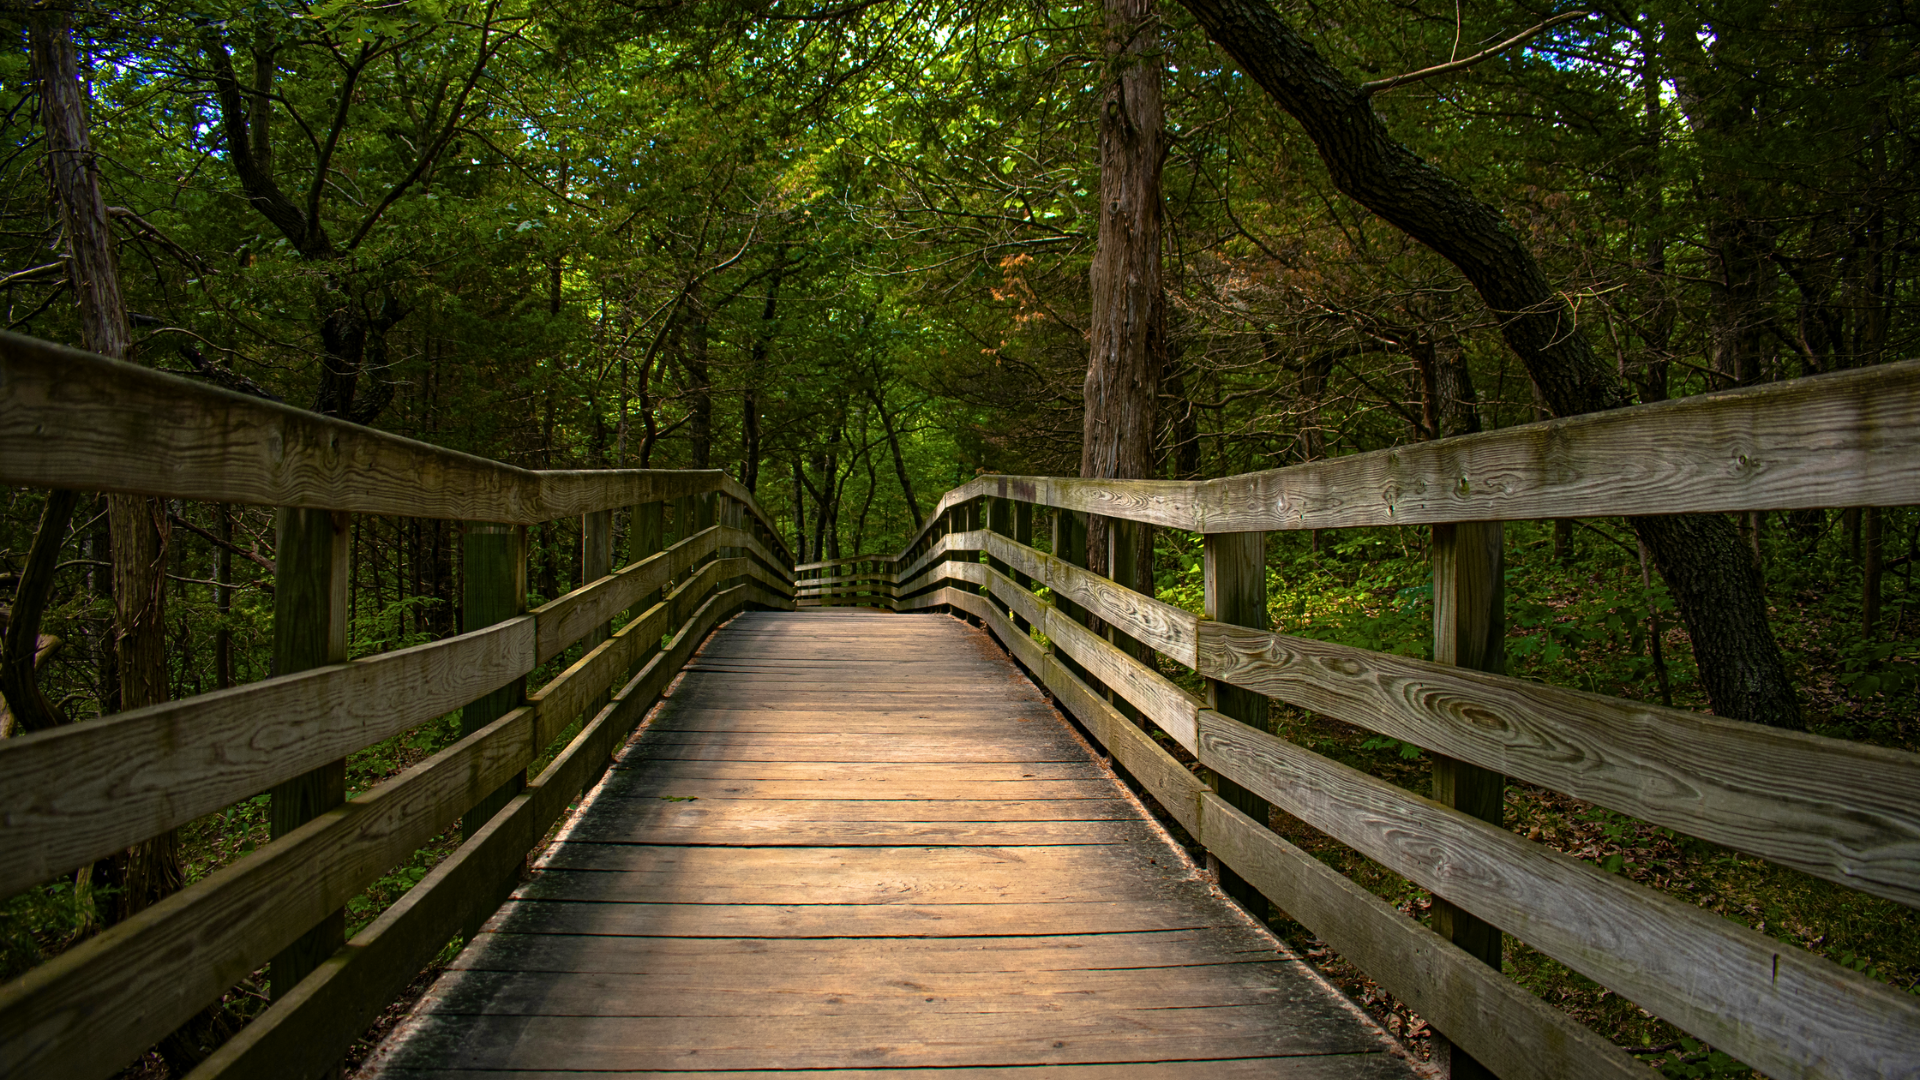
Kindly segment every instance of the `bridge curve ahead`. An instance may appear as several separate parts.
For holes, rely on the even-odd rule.
[[[1390,1038],[1214,887],[985,633],[957,620],[838,609],[743,614],[713,636],[649,724],[543,860],[539,871],[473,940],[375,1060],[386,1079],[722,1074],[808,1069],[811,1077],[1015,1077],[1067,1066],[1077,1078],[1205,1076],[1382,1078],[1414,1075]]]

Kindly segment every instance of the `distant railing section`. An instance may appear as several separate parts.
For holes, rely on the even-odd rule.
[[[1270,632],[1265,603],[1264,531],[1432,524],[1436,658],[1465,663],[1470,638],[1504,637],[1498,597],[1499,520],[1920,503],[1920,362],[1908,362],[1201,482],[984,476],[950,492],[901,554],[818,568],[799,590],[804,603],[889,602],[897,611],[954,610],[985,626],[1216,859],[1228,890],[1253,903],[1267,897],[1428,1020],[1456,1046],[1502,1078],[1651,1077],[1650,1069],[1499,974],[1502,930],[1772,1077],[1914,1077],[1920,1056],[1920,998],[1514,834],[1499,825],[1504,777],[1522,780],[1911,906],[1920,906],[1920,756]],[[1131,565],[1132,521],[1203,533],[1206,615],[1194,615],[1083,569],[1087,513],[1115,520],[1111,566]],[[1316,754],[1264,730],[1268,696],[1422,747],[1436,757],[1435,799],[1422,797]],[[1266,828],[1270,803],[1433,892],[1441,916],[1429,930]],[[1159,673],[1154,652],[1207,679],[1204,701]],[[1142,728],[1156,728],[1195,756],[1215,779],[1203,783]],[[1033,546],[1034,507],[1053,507],[1051,555]]]
[[[791,557],[769,518],[746,491],[720,471],[534,472],[450,451],[31,339],[0,334],[0,483],[278,506],[275,629],[308,628],[327,653],[303,658],[276,647],[279,677],[0,742],[0,896],[15,893],[264,791],[313,810],[265,846],[0,987],[0,1076],[109,1077],[270,960],[274,1003],[192,1074],[195,1079],[321,1075],[453,936],[472,933],[509,893],[529,852],[584,790],[715,625],[742,607],[792,608]],[[345,545],[353,512],[463,520],[465,632],[445,640],[349,662],[345,654]],[[337,778],[346,755],[460,709],[462,739],[350,801]],[[584,585],[526,612],[526,525],[577,515],[582,518]],[[338,913],[353,896],[457,821],[464,843],[351,941],[342,941]],[[613,569],[613,510],[629,508],[629,565]],[[544,685],[528,693],[524,678],[577,644],[581,655]],[[550,749],[556,754],[536,778],[525,770]],[[668,507],[678,537],[666,545]]]

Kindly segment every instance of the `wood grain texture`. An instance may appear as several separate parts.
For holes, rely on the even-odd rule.
[[[1202,826],[1196,833],[1214,854],[1342,956],[1368,974],[1504,1080],[1652,1080],[1657,1075],[1612,1044],[1433,932],[1211,793],[1201,795]]]
[[[1056,1067],[1036,1066],[923,1069],[831,1069],[800,1072],[674,1070],[670,1072],[618,1070],[595,1073],[597,1080],[902,1080],[1309,1080],[1382,1080],[1406,1076],[1402,1062],[1389,1055],[1365,1054],[1335,1058],[1328,1057],[1217,1059],[1194,1061],[1137,1061],[1120,1064],[1082,1064]],[[435,1069],[424,1072],[390,1067],[378,1075],[391,1080],[423,1080],[428,1076],[444,1080],[561,1080],[579,1075],[540,1070],[501,1070]]]
[[[1878,1077],[1912,1075],[1920,1035],[1920,1000],[1674,898],[1658,893],[1231,720],[1206,712],[1200,718],[1198,757],[1295,816],[1487,921],[1770,1076]]]
[[[623,680],[631,664],[668,632],[677,632],[714,593],[717,581],[757,569],[748,558],[712,560],[672,590],[667,599],[636,618],[608,640],[587,653],[527,699],[536,712],[535,747],[545,747],[600,694]]]
[[[518,709],[390,780],[0,987],[0,1072],[11,1078],[109,1076],[420,846],[525,766],[531,755],[532,709]]]
[[[1110,753],[1214,855],[1311,930],[1438,1026],[1503,1077],[1544,1080],[1583,1077],[1651,1078],[1651,1072],[1607,1042],[1330,868],[1296,848],[1219,797],[1117,711],[1050,658],[1042,681]]]
[[[1058,477],[982,476],[945,494],[908,548],[923,540],[948,508],[984,496],[995,496],[1199,532],[1259,531],[1508,520],[1920,503],[1920,359],[1907,361],[1550,421],[1209,481],[1106,481]]]
[[[1199,630],[1202,673],[1545,787],[1903,903],[1920,905],[1920,755],[1740,722],[1251,629],[1204,623]]]
[[[628,565],[612,575],[597,579],[551,601],[531,613],[539,623],[538,661],[544,663],[617,613],[630,608],[671,580],[676,580],[713,554],[727,530],[715,526],[684,539],[662,552]]]
[[[329,1061],[343,1052],[460,928],[478,923],[499,904],[490,887],[519,867],[525,856],[584,786],[595,782],[617,748],[712,626],[744,600],[744,592],[703,606],[671,649],[655,658],[621,690],[524,791],[288,996],[274,1004],[192,1072],[189,1080],[236,1080],[243,1077],[284,1077],[287,1061]]]
[[[608,470],[535,472],[380,432],[369,428],[28,337],[0,332],[0,483],[148,494],[215,502],[328,509],[403,516],[528,524],[716,490],[744,502],[780,546],[772,520],[743,487],[718,470]]]
[[[861,563],[881,563],[892,564],[897,556],[884,554],[869,554],[833,560],[811,562],[797,565],[792,568],[796,574],[807,571],[813,571]]]
[[[954,622],[848,610],[788,615],[745,614],[714,635],[617,769],[511,906],[492,919],[382,1055],[382,1075],[430,1075],[446,1069],[839,1068],[858,1066],[985,1068],[1269,1056],[1274,1070],[1299,1057],[1324,1057],[1339,1075],[1358,1057],[1404,1077],[1379,1032],[1210,889],[984,634]],[[837,729],[830,709],[838,685],[843,714],[870,700],[911,700],[931,726],[858,734]],[[977,610],[1041,667],[1053,662],[984,595],[945,586],[959,610]],[[756,729],[761,713],[814,717],[817,728]],[[893,664],[843,657],[865,634]],[[752,770],[754,781],[705,776],[709,765]],[[1034,799],[1042,785],[1064,786],[1066,798]]]
[[[534,621],[525,617],[481,631],[353,662],[324,667],[0,742],[0,887],[3,896],[196,818],[455,709],[523,675],[534,667]]]
[[[971,534],[967,542],[977,541],[981,548],[1007,564],[1012,570],[1073,599],[1092,613],[1130,636],[1190,668],[1195,665],[1195,627],[1199,619],[1193,614],[1121,586],[1108,579],[994,533]]]

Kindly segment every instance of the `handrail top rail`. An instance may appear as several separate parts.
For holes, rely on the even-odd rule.
[[[815,569],[821,569],[862,562],[896,562],[900,556],[887,554],[865,554],[839,559],[796,564],[792,569],[796,572]]]
[[[648,502],[719,492],[749,506],[789,561],[792,554],[768,514],[746,488],[720,469],[532,470],[382,431],[32,337],[0,331],[0,483],[147,495],[241,504],[300,507],[480,522],[531,524]]]
[[[1241,532],[1569,517],[1631,516],[1920,503],[1920,358],[1896,362],[1544,421],[1208,480],[1113,479],[985,474],[948,491],[902,550],[914,549],[952,507],[987,495],[1198,532]]]

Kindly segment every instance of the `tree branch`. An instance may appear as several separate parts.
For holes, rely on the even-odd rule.
[[[1468,69],[1483,61],[1529,40],[1562,23],[1592,15],[1590,11],[1576,10],[1555,16],[1496,45],[1468,57],[1379,80],[1362,83],[1358,88],[1365,94],[1376,94],[1416,82]]]

